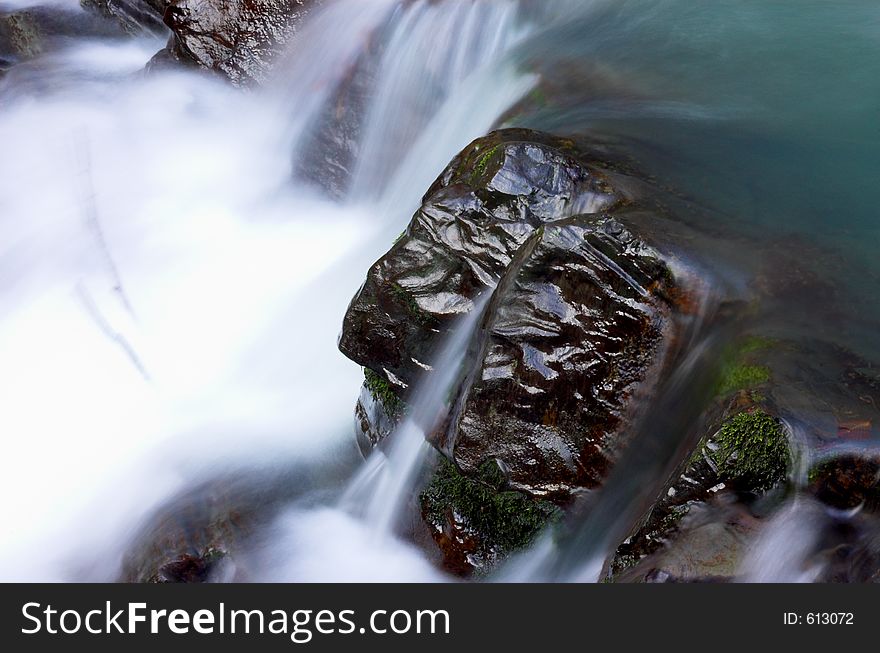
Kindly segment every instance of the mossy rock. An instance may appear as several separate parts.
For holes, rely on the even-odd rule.
[[[759,408],[735,415],[726,421],[705,448],[706,453],[716,467],[720,481],[757,493],[768,490],[784,478],[791,463],[791,454],[786,432],[779,420]]]
[[[465,477],[447,458],[442,458],[432,478],[419,497],[423,516],[432,529],[432,535],[441,549],[445,567],[451,571],[464,575],[477,571],[484,571],[503,557],[530,544],[541,529],[559,514],[559,509],[549,502],[533,498],[524,493],[507,489],[505,476],[495,461],[488,461],[480,466],[476,478]]]
[[[399,397],[389,382],[380,374],[368,368],[364,368],[364,385],[376,401],[380,403],[391,416],[398,416],[404,412],[405,404]]]
[[[669,542],[674,542],[681,528],[681,523],[695,505],[711,503],[718,492],[728,490],[747,502],[770,491],[785,480],[792,463],[792,455],[786,428],[779,420],[758,406],[753,405],[747,409],[728,416],[713,435],[704,437],[666,485],[655,504],[629,538],[619,546],[611,565],[611,572],[616,577]]]

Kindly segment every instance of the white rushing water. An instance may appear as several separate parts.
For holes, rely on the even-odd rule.
[[[386,453],[378,451],[371,455],[352,482],[343,498],[342,505],[356,510],[360,507],[364,519],[380,539],[392,534],[400,519],[405,502],[413,495],[415,480],[430,449],[426,439],[447,415],[449,397],[466,374],[468,345],[474,336],[490,293],[480,296],[452,329],[435,360],[431,361],[431,369],[419,383],[410,402],[410,412],[388,437],[390,444]]]
[[[421,150],[412,145],[425,136],[433,142],[443,141],[444,134],[437,134],[426,128],[437,107],[458,93],[475,71],[493,70],[491,66],[515,39],[516,2],[497,2],[417,3],[405,13],[389,38],[374,91],[375,99],[367,114],[363,143],[353,182],[352,196],[357,199],[371,199],[378,196],[402,159],[410,152],[428,152],[430,147]],[[434,45],[428,52],[425,48],[426,42]],[[459,121],[455,127],[463,127],[467,121]],[[490,100],[490,111],[497,111]],[[400,106],[408,109],[403,113],[399,111]],[[481,80],[482,88],[488,80]]]
[[[805,583],[815,581],[823,570],[822,565],[809,559],[816,545],[819,530],[818,525],[824,521],[824,510],[809,500],[794,499],[764,524],[761,532],[744,557],[740,568],[741,581],[755,583]]]
[[[308,25],[291,45],[288,51],[277,64],[268,89],[268,101],[277,104],[278,115],[275,124],[291,153],[296,153],[303,140],[319,118],[328,111],[328,105],[357,62],[366,55],[371,40],[377,31],[393,18],[393,12],[399,3],[395,0],[374,0],[370,2],[355,0],[339,0],[316,10]]]
[[[0,382],[3,473],[0,488],[5,513],[0,538],[0,580],[113,580],[131,537],[149,514],[172,495],[221,470],[266,461],[309,461],[355,445],[349,424],[362,372],[336,350],[336,339],[346,306],[372,263],[407,222],[428,184],[466,142],[487,131],[532,84],[502,60],[506,47],[515,40],[514,2],[354,3],[340,0],[303,28],[297,47],[319,47],[299,68],[287,63],[287,80],[261,92],[241,92],[201,76],[182,72],[137,73],[161,44],[155,40],[84,43],[52,55],[43,74],[63,78],[72,71],[90,82],[59,84],[34,94],[10,88],[0,102],[0,227],[4,235],[0,260]],[[290,182],[291,148],[332,98],[334,87],[359,53],[340,33],[360,34],[383,24],[391,36],[378,74],[382,82],[364,134],[365,143],[397,143],[391,152],[364,145],[389,181],[368,201],[338,203]],[[428,563],[402,543],[366,550],[364,522],[332,506],[316,508],[294,506],[276,523],[272,547],[262,552],[275,580],[358,579],[357,569],[373,569],[367,579],[438,578]],[[440,86],[429,105],[412,109],[406,101],[422,71],[430,70]],[[403,32],[429,17],[449,27],[426,42],[404,37]],[[339,7],[362,7],[348,22],[330,21]]]

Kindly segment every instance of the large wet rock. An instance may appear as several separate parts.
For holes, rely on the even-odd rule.
[[[174,32],[167,49],[158,55],[157,63],[170,60],[192,64],[222,74],[238,85],[248,85],[265,81],[273,62],[295,31],[298,24],[313,6],[319,3],[315,0],[172,0],[164,13],[164,23]]]
[[[476,476],[482,464],[493,460],[507,479],[507,488],[562,502],[574,491],[599,485],[623,443],[628,414],[636,394],[649,392],[671,331],[670,306],[666,298],[674,281],[662,258],[610,213],[627,203],[600,168],[590,164],[573,142],[525,130],[502,130],[475,141],[456,157],[429,190],[401,239],[372,268],[347,312],[340,341],[341,351],[382,379],[383,391],[406,403],[413,383],[430,367],[438,347],[459,315],[474,309],[476,296],[493,292],[472,351],[473,374],[455,399],[451,417],[432,442],[467,475]],[[362,443],[372,445],[386,429],[368,429]],[[364,411],[363,401],[357,412],[362,418],[376,412],[375,405]]]
[[[561,141],[525,130],[504,130],[475,141],[459,154],[423,198],[423,203],[399,240],[369,271],[365,283],[352,302],[347,312],[339,345],[344,354],[388,379],[402,393],[430,360],[439,344],[438,331],[447,331],[456,317],[469,310],[477,293],[497,284],[516,252],[536,229],[546,222],[578,213],[577,204],[593,197],[608,197],[601,205],[612,205],[612,193],[602,177],[591,175],[585,167],[560,149]],[[521,188],[513,188],[510,179],[521,184]]]
[[[146,31],[159,34],[168,32],[162,20],[165,10],[172,0],[80,0],[81,6],[119,24],[124,31],[130,34],[138,34]]]

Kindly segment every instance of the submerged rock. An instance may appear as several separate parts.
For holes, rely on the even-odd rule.
[[[762,523],[730,493],[723,493],[705,502],[697,503],[681,521],[673,543],[648,556],[635,566],[622,571],[613,577],[614,582],[676,583],[687,582],[728,582],[735,578],[750,547],[759,535]]]
[[[868,512],[880,512],[880,455],[871,451],[860,453],[849,453],[821,460],[812,467],[808,474],[808,490],[820,501],[824,504],[840,510],[848,510],[860,508]]]
[[[158,55],[153,65],[170,60],[191,64],[222,74],[238,85],[248,85],[264,81],[276,56],[281,52],[299,23],[313,5],[317,4],[317,0],[172,0],[164,13],[164,23],[174,32],[166,50]]]
[[[147,578],[144,582],[155,583],[201,583],[217,579],[221,571],[222,564],[228,554],[224,551],[210,547],[195,554],[184,554],[173,560],[162,565],[154,576]]]
[[[788,431],[781,422],[758,405],[745,405],[750,401],[740,396],[732,400],[721,426],[700,441],[690,456],[678,468],[656,502],[627,539],[618,548],[608,570],[611,576],[625,580],[649,580],[658,574],[679,580],[694,580],[704,576],[731,577],[746,543],[746,536],[753,533],[761,512],[766,509],[774,490],[783,489],[793,463]],[[721,565],[718,550],[694,545],[707,532],[719,531],[730,537]],[[727,571],[723,574],[718,571],[721,566]]]
[[[670,326],[670,307],[664,294],[672,288],[672,277],[662,258],[606,211],[624,203],[603,173],[580,160],[571,142],[525,130],[502,130],[474,142],[459,154],[431,187],[403,236],[372,269],[346,314],[340,344],[341,351],[382,378],[393,396],[406,401],[410,386],[424,371],[457,316],[471,310],[479,293],[493,292],[472,353],[473,374],[458,396],[446,429],[433,435],[435,445],[470,476],[486,461],[497,461],[512,488],[562,502],[574,491],[599,485],[620,445],[630,401],[638,387],[651,384]]]
[[[244,539],[261,519],[260,508],[249,496],[242,497],[228,481],[217,481],[189,491],[186,495],[176,497],[158,510],[135,538],[124,560],[119,580],[123,582],[203,582],[217,579],[234,571],[234,555]]]
[[[68,39],[75,37],[94,37],[117,36],[121,33],[116,25],[100,17],[86,13],[77,9],[53,6],[35,6],[11,11],[0,9],[0,72],[18,62],[33,58],[59,47]]]
[[[305,496],[335,496],[339,489],[352,475],[360,461],[357,451],[352,447],[341,449],[333,448],[326,455],[297,462],[286,459],[278,464],[223,472],[204,478],[157,505],[145,518],[140,527],[132,536],[122,560],[122,566],[113,577],[122,582],[167,582],[244,581],[253,580],[260,563],[253,553],[265,543],[264,537],[278,517]]]

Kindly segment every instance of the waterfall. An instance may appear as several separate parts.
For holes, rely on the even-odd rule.
[[[294,168],[312,172],[328,149],[339,148],[340,159],[353,158],[333,165],[351,166],[351,178],[344,181],[347,189],[343,194],[353,203],[377,205],[381,214],[412,206],[442,168],[462,145],[485,133],[505,111],[529,91],[536,78],[519,73],[506,55],[531,29],[518,23],[519,0],[443,2],[425,0],[403,3],[396,0],[338,0],[321,8],[304,26],[272,79],[271,90],[278,113],[285,118],[285,141],[293,154]],[[342,101],[355,115],[344,119],[351,124],[340,125],[334,117]]]
[[[366,56],[366,49],[375,32],[385,24],[399,5],[398,0],[373,0],[369,2],[358,0],[338,0],[320,7],[302,29],[283,58],[277,65],[267,90],[273,97],[279,115],[278,120],[283,121],[284,142],[291,152],[297,153],[303,139],[315,125],[322,113],[332,110],[331,103],[340,86],[360,59]]]
[[[186,69],[138,73],[163,43],[157,38],[71,42],[27,72],[27,84],[19,84],[10,72],[0,85],[0,222],[4,235],[0,261],[0,351],[5,362],[0,374],[4,406],[0,427],[10,436],[3,457],[17,461],[0,481],[6,515],[0,539],[0,578],[7,580],[113,580],[140,524],[169,498],[229,470],[260,466],[308,466],[318,480],[355,460],[350,418],[362,376],[336,349],[336,337],[348,302],[371,265],[405,226],[425,189],[461,146],[490,129],[533,83],[505,55],[525,26],[513,21],[515,2],[422,2],[333,0],[307,20],[267,87],[245,92]],[[389,99],[373,91],[362,108],[364,142],[408,145],[382,159],[390,177],[379,193],[353,201],[331,199],[290,177],[291,163],[329,114],[340,85],[363,72],[363,85],[379,83],[401,95],[388,106],[390,120],[379,120],[375,103]],[[263,553],[292,575],[334,574],[339,562],[302,533],[303,524],[339,528],[340,542],[355,546],[363,525],[338,508],[334,499],[319,507],[291,504],[302,561],[319,559],[307,569],[291,559],[283,533]],[[413,79],[394,83],[402,56],[426,71],[447,60],[459,62],[441,73],[432,105],[411,113],[403,100]],[[423,24],[428,16],[469,36],[437,45],[403,39],[406,25]],[[372,38],[386,45],[375,65],[359,66],[373,54],[367,46]],[[412,129],[402,116],[415,116],[423,133],[400,136],[397,129]],[[22,563],[33,549],[42,552],[40,569]],[[414,570],[428,564],[412,552]],[[467,69],[481,55],[483,65]]]
[[[495,65],[516,38],[515,21],[518,3],[510,0],[488,2],[477,0],[449,3],[440,3],[418,0],[402,14],[391,31],[376,83],[374,98],[367,113],[364,135],[350,193],[355,200],[375,199],[407,154],[430,151],[430,147],[420,150],[413,144],[427,136],[434,142],[444,142],[444,135],[427,128],[431,119],[451,97],[461,103],[460,90],[469,79],[481,77],[481,90],[492,89],[479,74],[488,70],[494,72]],[[493,113],[496,117],[499,111],[495,105]]]
[[[467,362],[468,345],[474,336],[490,294],[476,298],[468,312],[452,328],[431,367],[423,376],[413,394],[409,411],[400,424],[388,437],[390,444],[386,452],[376,451],[367,459],[361,471],[353,480],[343,497],[342,505],[362,511],[365,520],[379,538],[393,533],[406,501],[412,496],[416,478],[423,464],[429,449],[426,439],[442,421],[447,414],[449,397],[467,374]]]

